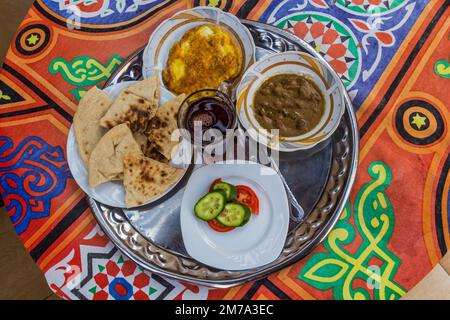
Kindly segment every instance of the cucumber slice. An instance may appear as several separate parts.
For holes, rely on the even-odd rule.
[[[228,183],[227,182],[219,181],[220,182],[216,182],[212,187],[212,190],[216,191],[217,190],[222,190],[226,193],[227,201],[227,202],[231,202],[235,200],[236,196],[236,188],[235,186]]]
[[[249,221],[251,214],[250,209],[246,206],[241,204],[235,203],[228,203],[223,210],[217,217],[217,220],[221,223],[226,226],[233,227],[237,227],[245,225]]]
[[[215,218],[221,213],[225,206],[226,202],[226,197],[223,192],[211,192],[202,197],[194,206],[194,211],[196,216],[201,219],[207,221],[211,220]]]

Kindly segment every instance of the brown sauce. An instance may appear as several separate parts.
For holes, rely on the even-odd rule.
[[[254,97],[253,106],[255,117],[259,124],[267,130],[278,129],[281,137],[290,137],[304,134],[312,130],[319,122],[324,113],[325,105],[325,99],[322,92],[314,82],[306,76],[297,74],[280,74],[267,78],[257,90]]]

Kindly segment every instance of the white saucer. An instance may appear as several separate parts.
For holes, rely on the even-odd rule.
[[[205,166],[193,172],[187,184],[182,202],[180,215],[182,235],[185,247],[189,255],[200,262],[219,269],[230,270],[241,270],[259,267],[267,264],[275,260],[281,252],[287,235],[289,222],[289,203],[283,183],[278,174],[272,169],[253,162],[239,163],[232,161]],[[217,232],[210,228],[207,223],[197,218],[193,211],[194,205],[203,195],[207,193],[210,185],[217,178],[235,185],[239,184],[251,187],[258,196],[260,209],[259,215],[252,214],[250,220],[246,225],[224,233]]]

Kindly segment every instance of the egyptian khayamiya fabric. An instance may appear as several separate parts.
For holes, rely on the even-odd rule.
[[[450,12],[445,1],[373,0],[227,1],[89,0],[37,0],[29,11],[13,39],[0,75],[0,190],[13,225],[28,252],[43,271],[52,290],[65,299],[337,299],[398,299],[423,278],[446,252],[449,245],[449,158],[450,44]],[[323,244],[301,261],[262,280],[231,289],[215,290],[183,283],[145,272],[122,254],[100,229],[68,168],[65,150],[67,137],[77,102],[89,87],[102,85],[127,56],[145,44],[155,27],[176,12],[197,5],[217,6],[242,18],[258,20],[289,30],[312,45],[337,71],[351,96],[357,115],[361,136],[359,171],[350,199],[340,219]]]

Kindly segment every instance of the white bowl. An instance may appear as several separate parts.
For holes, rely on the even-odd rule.
[[[299,52],[286,52],[267,56],[250,67],[244,75],[237,89],[237,111],[240,122],[253,138],[259,142],[281,151],[293,151],[311,148],[317,144],[329,138],[337,128],[345,109],[343,89],[339,79],[325,68],[321,65],[320,61],[305,53]],[[324,113],[319,122],[313,129],[302,135],[290,137],[276,137],[258,123],[255,117],[253,107],[253,101],[255,93],[262,83],[270,77],[279,74],[284,74],[289,73],[306,75],[317,85],[324,94],[325,100],[325,108]]]
[[[255,43],[249,31],[239,20],[236,16],[225,12],[217,8],[201,6],[179,12],[159,25],[150,37],[148,44],[143,53],[143,75],[144,79],[151,77],[157,74],[163,87],[162,71],[166,68],[169,53],[174,44],[181,39],[186,32],[195,27],[204,24],[209,24],[218,25],[226,29],[234,38],[240,47],[244,58],[243,68],[241,76],[248,67],[254,63],[255,59]],[[235,81],[238,83],[240,77]]]

